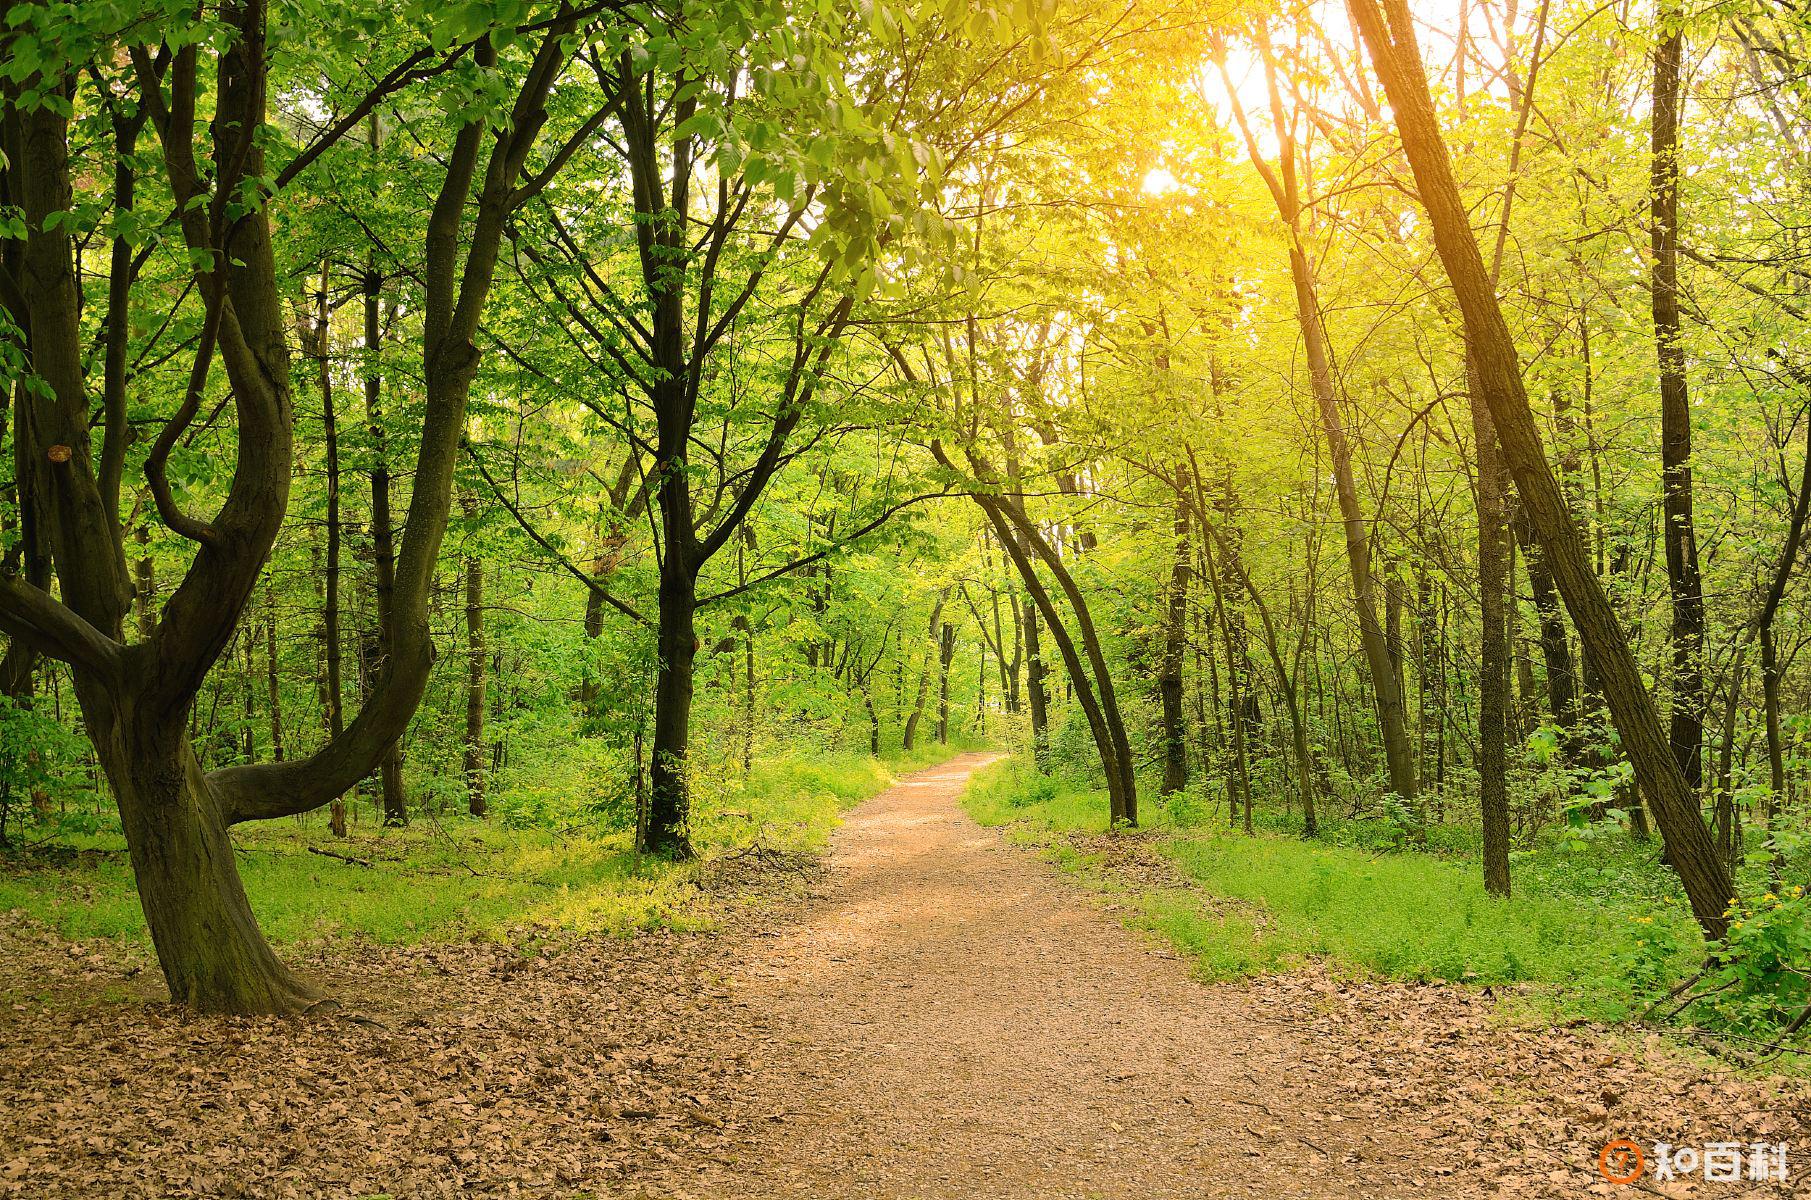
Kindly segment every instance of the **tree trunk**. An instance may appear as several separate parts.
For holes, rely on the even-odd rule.
[[[364,365],[364,400],[371,444],[372,464],[369,472],[372,506],[370,529],[375,583],[377,671],[379,675],[394,653],[396,636],[394,606],[396,559],[391,504],[391,483],[381,411],[380,334],[380,279],[374,252],[367,257],[363,303]],[[407,825],[408,817],[399,739],[386,748],[379,765],[384,824],[394,826]],[[378,140],[376,120],[371,121],[371,139],[374,149]]]
[[[285,756],[285,741],[281,698],[277,628],[278,623],[274,587],[267,585],[266,595],[265,648],[266,654],[268,713],[271,736],[273,761],[282,762]]]
[[[1702,745],[1705,702],[1703,681],[1704,601],[1694,523],[1691,459],[1691,419],[1678,296],[1678,129],[1680,110],[1681,13],[1677,0],[1662,0],[1658,12],[1661,39],[1654,58],[1650,216],[1652,249],[1651,304],[1660,382],[1664,539],[1672,615],[1671,630],[1673,670],[1669,740],[1687,784],[1695,794],[1702,790]]]
[[[1478,581],[1482,630],[1479,672],[1479,773],[1484,887],[1489,894],[1507,897],[1510,893],[1509,841],[1510,837],[1506,752],[1511,644],[1508,617],[1509,565],[1508,488],[1488,407],[1474,384],[1469,390],[1476,442],[1476,508],[1479,528]]]
[[[1030,716],[1034,763],[1040,771],[1049,768],[1049,751],[1047,670],[1043,660],[1037,607],[1027,594],[1021,625],[1026,665],[1026,699]]]
[[[1273,128],[1278,142],[1278,162],[1275,170],[1267,163],[1235,97],[1235,110],[1251,159],[1263,177],[1286,228],[1296,313],[1309,369],[1310,383],[1331,460],[1361,641],[1372,686],[1391,790],[1412,804],[1416,795],[1415,759],[1410,744],[1400,682],[1377,610],[1368,520],[1361,506],[1353,472],[1350,446],[1338,400],[1328,339],[1320,308],[1314,267],[1306,252],[1296,141],[1285,113],[1268,36],[1260,26],[1257,44],[1265,64]]]
[[[1733,866],[1739,860],[1732,773],[1737,721],[1747,666],[1748,643],[1744,641],[1737,649],[1734,660],[1729,669],[1715,783],[1714,829],[1718,848],[1725,860]]]
[[[1169,584],[1167,588],[1159,680],[1164,746],[1164,773],[1160,793],[1168,796],[1181,790],[1187,785],[1186,737],[1182,672],[1188,610],[1188,585],[1191,549],[1189,539],[1189,473],[1186,467],[1178,466],[1176,478],[1176,497],[1173,522],[1174,547]]]
[[[1558,593],[1525,513],[1518,506],[1512,519],[1512,527],[1523,553],[1523,561],[1539,623],[1539,641],[1546,681],[1547,709],[1561,731],[1560,746],[1563,761],[1571,766],[1577,759],[1578,685],[1567,628]]]
[[[484,585],[482,560],[474,553],[465,557],[465,616],[467,639],[466,715],[463,765],[470,816],[487,816],[485,727],[487,654],[484,620]],[[476,502],[467,497],[464,502],[467,519],[476,518]]]
[[[658,661],[654,711],[655,723],[649,779],[648,808],[642,840],[643,852],[665,854],[678,859],[690,858],[693,852],[688,830],[689,800],[687,765],[697,643],[695,627],[696,581],[689,568],[670,545],[660,573],[657,642]],[[686,489],[688,483],[681,477],[663,483],[663,491]],[[682,520],[689,536],[689,512]],[[663,494],[663,512],[668,508]]]
[[[931,612],[927,648],[923,656],[913,709],[906,719],[902,737],[902,748],[908,752],[916,747],[916,733],[927,704],[933,654],[937,653],[938,641],[942,627],[941,616],[949,591],[946,586],[939,594]]]
[[[116,796],[143,913],[174,1001],[207,1013],[296,1013],[308,1007],[317,996],[278,961],[262,934],[247,901],[220,806],[184,734],[185,712],[164,716],[140,710],[133,695],[97,695],[93,685],[83,685],[83,708],[102,767]]]
[[[938,658],[939,666],[939,702],[936,735],[939,745],[948,743],[949,727],[950,670],[955,650],[956,635],[954,625],[946,622],[941,627]]]
[[[322,405],[326,500],[322,620],[323,657],[324,661],[322,697],[329,738],[338,738],[344,731],[341,605],[342,543],[341,482],[336,406],[330,364],[331,339],[330,334],[331,308],[328,295],[327,263],[323,260],[317,293],[312,349],[316,358]],[[343,796],[330,801],[329,827],[335,837],[347,837],[347,807]]]
[[[1515,345],[1489,278],[1447,156],[1405,0],[1347,0],[1349,8],[1383,80],[1439,253],[1463,313],[1468,347],[1511,474],[1603,690],[1642,787],[1654,807],[1672,864],[1708,939],[1722,938],[1733,885],[1700,814],[1697,796],[1681,769],[1616,615],[1593,568],[1546,458],[1525,390]]]

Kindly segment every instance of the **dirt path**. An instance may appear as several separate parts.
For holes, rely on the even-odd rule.
[[[527,958],[506,945],[326,946],[298,961],[347,1003],[341,1014],[303,1021],[197,1019],[160,1003],[146,962],[110,945],[70,946],[21,918],[0,914],[0,1197],[24,1200],[292,1200],[495,1196],[598,1200],[844,1200],[1165,1200],[1172,1197],[1568,1197],[1615,1192],[1594,1170],[1597,1148],[1614,1136],[1688,1144],[1765,1138],[1795,1142],[1794,1168],[1809,1172],[1811,1086],[1750,1080],[1606,1032],[1505,1029],[1491,999],[1463,988],[1341,981],[1317,970],[1233,984],[1201,985],[1174,954],[1127,930],[1084,889],[961,814],[959,793],[982,755],[914,776],[850,814],[824,866],[791,880],[808,892],[756,910],[720,934],[587,939]],[[1799,1179],[1785,1187],[1658,1183],[1645,1192],[1670,1196],[1766,1198],[1811,1194]]]
[[[903,783],[855,811],[836,835],[822,898],[734,977],[735,1006],[752,1015],[752,1089],[734,1104],[746,1134],[692,1186],[700,1196],[1093,1198],[1403,1196],[1415,1189],[1415,1146],[1402,1132],[1372,1128],[1294,1075],[1303,1037],[1254,1010],[1249,996],[1208,990],[1190,980],[1182,963],[1131,934],[1037,858],[1009,847],[962,815],[957,802],[970,772],[988,758],[970,755]]]

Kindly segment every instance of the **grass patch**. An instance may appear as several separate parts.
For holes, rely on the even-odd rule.
[[[332,838],[320,817],[242,826],[234,834],[242,880],[266,934],[274,943],[291,945],[351,937],[387,943],[528,937],[540,931],[624,933],[654,927],[693,929],[711,925],[718,907],[697,884],[712,860],[755,845],[789,854],[819,850],[846,808],[885,789],[902,773],[928,766],[956,752],[950,747],[933,747],[878,759],[850,753],[827,753],[757,763],[746,779],[702,781],[695,796],[694,835],[703,861],[680,865],[635,854],[631,832],[507,827],[465,817],[420,817],[407,829],[358,828],[346,839]],[[104,831],[72,836],[29,853],[0,858],[0,911],[21,910],[72,940],[107,938],[149,944],[123,839]]]
[[[1581,852],[1556,842],[1517,857],[1515,896],[1505,901],[1484,894],[1476,864],[1453,856],[1361,849],[1266,832],[1249,838],[1208,821],[1189,820],[1187,804],[1155,810],[1144,823],[1158,850],[1203,895],[1180,888],[1138,892],[1121,905],[1133,923],[1164,936],[1211,978],[1271,971],[1308,958],[1393,979],[1516,986],[1548,1014],[1614,1021],[1640,1014],[1658,990],[1690,972],[1703,953],[1697,929],[1658,866],[1598,843]],[[1106,832],[1104,794],[1084,785],[1038,776],[1020,761],[1008,761],[984,771],[969,791],[968,808],[982,824],[1016,824],[1059,854],[1076,854],[1064,835]]]

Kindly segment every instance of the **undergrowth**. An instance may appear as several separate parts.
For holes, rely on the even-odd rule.
[[[1108,866],[1097,841],[1071,842],[1070,836],[1107,832],[1104,795],[1085,783],[1036,774],[1024,760],[1013,758],[979,773],[966,798],[968,809],[982,824],[1015,826],[1014,836],[1037,842],[1060,864],[1115,892],[1130,922],[1168,938],[1208,978],[1227,978],[1281,970],[1307,959],[1398,980],[1459,982],[1499,987],[1545,1018],[1615,1021],[1637,1017],[1704,960],[1703,942],[1666,869],[1622,842],[1589,845],[1555,838],[1517,856],[1513,896],[1505,901],[1484,893],[1476,866],[1456,846],[1444,853],[1409,852],[1363,843],[1361,830],[1334,828],[1331,839],[1312,840],[1262,829],[1252,837],[1224,827],[1208,807],[1185,798],[1167,807],[1145,801],[1141,833],[1189,886],[1127,886]]]
[[[253,907],[268,937],[282,945],[358,936],[382,943],[513,937],[542,930],[618,933],[656,927],[687,929],[709,925],[718,915],[699,884],[715,862],[755,849],[785,855],[820,849],[845,809],[889,787],[897,774],[929,766],[958,751],[935,745],[908,753],[895,751],[879,759],[856,753],[821,753],[757,762],[747,777],[701,779],[696,786],[692,831],[700,860],[682,865],[635,853],[632,830],[580,825],[556,829],[447,815],[418,817],[407,828],[354,827],[347,838],[332,837],[322,816],[241,826],[233,832],[240,871]],[[109,938],[149,944],[123,839],[104,825],[89,832],[64,831],[55,840],[0,857],[0,911],[21,910],[70,939]]]

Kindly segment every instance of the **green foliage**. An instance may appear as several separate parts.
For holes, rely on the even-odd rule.
[[[1712,951],[1713,968],[1704,978],[1697,1018],[1715,1027],[1771,1041],[1785,1032],[1805,1028],[1811,1012],[1811,899],[1802,885],[1794,885],[1780,894],[1773,891],[1731,904],[1729,933]]]
[[[77,767],[84,746],[81,738],[47,714],[0,695],[0,847],[5,847],[27,821],[36,821],[57,830],[81,831],[87,823],[86,790],[77,783],[84,775]],[[79,805],[72,814],[67,807],[72,799]]]
[[[1639,1016],[1665,987],[1686,975],[1702,951],[1694,923],[1678,903],[1653,906],[1641,890],[1623,891],[1616,876],[1600,876],[1593,887],[1574,875],[1564,887],[1550,878],[1569,874],[1570,854],[1558,841],[1542,850],[1548,882],[1538,870],[1521,874],[1516,894],[1507,901],[1485,895],[1474,862],[1427,853],[1390,853],[1273,834],[1245,837],[1173,805],[1144,832],[1197,892],[1164,888],[1138,893],[1127,903],[1136,923],[1163,934],[1213,978],[1274,970],[1308,957],[1397,979],[1512,987],[1542,1011],[1613,1021]],[[1017,760],[988,769],[969,790],[968,810],[985,824],[1019,823],[1059,856],[1077,862],[1066,835],[1104,832],[1100,794],[1078,782],[1041,777]],[[1094,878],[1111,880],[1110,863],[1094,860]],[[1650,866],[1649,876],[1664,881],[1664,872]]]

